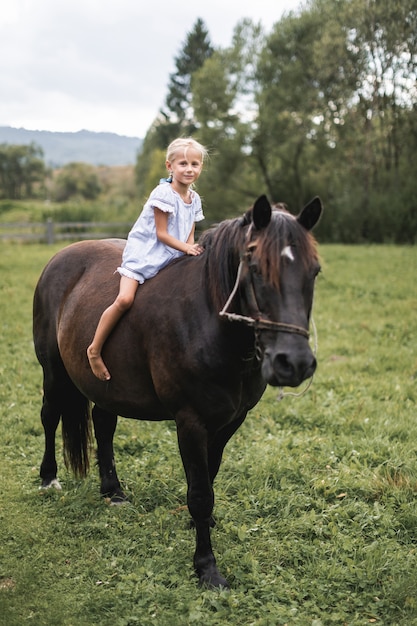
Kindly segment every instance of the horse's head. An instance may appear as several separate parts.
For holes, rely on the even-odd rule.
[[[261,370],[264,381],[273,386],[297,386],[304,380],[312,376],[316,368],[316,360],[309,344],[309,325],[313,300],[314,282],[320,268],[314,239],[310,232],[320,217],[322,206],[319,197],[312,200],[296,218],[282,208],[272,208],[266,197],[262,196],[256,202],[253,208],[247,212],[241,223],[246,232],[234,293],[220,314],[234,321],[239,321],[254,327],[258,357],[262,363]],[[230,314],[227,310],[232,300],[239,309],[238,313]]]

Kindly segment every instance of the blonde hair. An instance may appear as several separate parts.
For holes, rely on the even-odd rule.
[[[187,150],[191,148],[192,149],[200,153],[202,162],[203,162],[206,157],[208,157],[208,152],[206,148],[201,144],[191,137],[185,138],[178,138],[172,141],[167,148],[166,159],[169,162],[173,162],[175,159],[178,152],[182,150],[182,154],[186,154]]]

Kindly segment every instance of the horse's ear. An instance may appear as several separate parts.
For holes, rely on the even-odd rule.
[[[321,201],[319,197],[315,197],[312,201],[303,208],[301,212],[297,217],[297,221],[307,230],[312,230],[317,223],[321,215],[323,209]]]
[[[260,230],[266,227],[269,223],[271,219],[271,212],[272,214],[271,206],[266,196],[262,194],[256,201],[253,207],[252,212],[252,220],[254,225],[257,230]]]

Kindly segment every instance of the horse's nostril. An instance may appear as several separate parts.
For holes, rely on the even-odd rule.
[[[291,374],[294,370],[294,368],[289,359],[287,353],[278,353],[275,357],[274,362],[275,360],[275,366],[278,370],[279,371],[287,374]]]

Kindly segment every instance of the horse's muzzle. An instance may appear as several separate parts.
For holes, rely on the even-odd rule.
[[[282,386],[297,387],[305,380],[313,376],[317,365],[316,359],[309,347],[306,350],[293,352],[282,351],[272,352],[267,348],[264,353],[262,363],[262,375],[266,383],[272,386]]]

